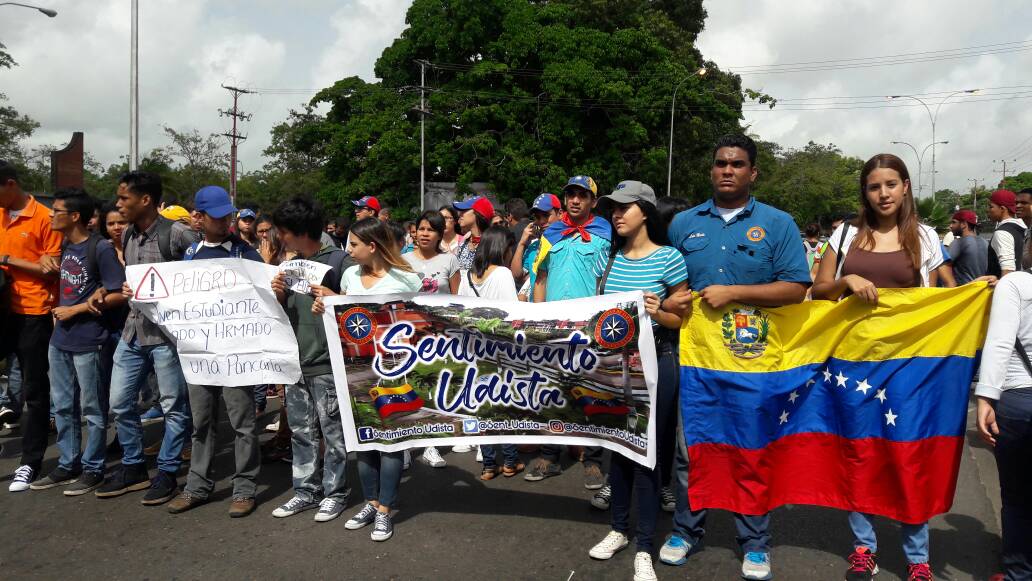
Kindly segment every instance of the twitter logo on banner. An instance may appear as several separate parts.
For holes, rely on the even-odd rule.
[[[467,434],[475,434],[480,432],[479,421],[478,419],[464,419],[462,427],[463,427],[463,432]]]
[[[366,441],[374,439],[373,434],[373,429],[369,427],[363,427],[358,430],[359,441]]]

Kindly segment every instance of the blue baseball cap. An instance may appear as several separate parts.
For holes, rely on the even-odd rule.
[[[238,219],[242,219],[249,218],[256,219],[257,217],[256,213],[252,209],[248,208],[243,208],[245,209],[240,210],[238,215]]]
[[[586,175],[578,175],[570,178],[566,185],[561,189],[565,193],[571,188],[578,187],[591,192],[593,195],[597,195],[598,191],[597,185],[591,177]]]
[[[233,205],[226,190],[218,186],[205,186],[196,192],[194,205],[196,210],[204,213],[216,219],[221,218],[236,212],[237,210]]]
[[[551,212],[552,210],[561,209],[561,203],[556,195],[549,193],[543,193],[535,198],[531,207],[532,210],[536,210],[544,212]]]

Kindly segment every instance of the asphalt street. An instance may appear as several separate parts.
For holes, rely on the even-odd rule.
[[[474,454],[444,454],[449,466],[435,470],[417,461],[405,475],[395,516],[395,537],[384,543],[371,542],[368,529],[349,531],[342,525],[362,502],[354,462],[348,466],[352,491],[345,517],[328,523],[313,522],[314,511],[281,520],[270,516],[273,509],[291,497],[290,466],[282,462],[264,465],[259,477],[258,510],[247,518],[231,520],[228,516],[233,453],[226,424],[216,462],[217,488],[211,503],[180,515],[169,515],[163,507],[142,507],[142,491],[106,501],[92,496],[64,497],[59,489],[7,493],[7,486],[18,462],[19,438],[0,434],[0,579],[331,579],[534,579],[566,581],[632,578],[633,545],[608,562],[589,559],[587,550],[608,532],[608,514],[590,507],[591,492],[583,488],[581,466],[568,457],[563,475],[535,484],[520,477],[481,482]],[[937,580],[984,580],[997,569],[1000,542],[998,482],[994,460],[970,425],[953,510],[931,521],[931,561]],[[802,505],[778,508],[772,516],[774,578],[790,580],[841,580],[853,543],[844,512]],[[680,568],[656,564],[660,579],[727,580],[739,578],[739,557],[730,514],[716,510],[710,517],[704,548]],[[885,519],[878,519],[880,581],[896,580],[906,575],[897,526]],[[161,423],[146,427],[145,443],[156,441],[162,430]],[[56,467],[57,447],[49,446],[43,471]],[[669,530],[670,515],[663,515],[656,548]],[[274,420],[278,400],[270,400],[271,408],[258,425]],[[186,465],[180,470],[180,484],[185,483]]]

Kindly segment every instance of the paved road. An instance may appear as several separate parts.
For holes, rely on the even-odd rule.
[[[67,498],[57,489],[10,494],[5,490],[17,463],[18,439],[0,437],[6,449],[0,463],[0,579],[287,579],[314,578],[379,579],[531,579],[560,580],[631,579],[633,552],[628,549],[607,563],[590,560],[586,551],[608,532],[608,515],[589,507],[590,492],[582,488],[581,467],[571,462],[563,476],[533,484],[518,478],[480,482],[473,454],[446,454],[449,467],[435,470],[416,462],[403,480],[393,539],[385,543],[371,542],[367,530],[346,531],[343,518],[329,523],[314,523],[311,512],[286,519],[274,519],[270,511],[291,496],[289,466],[283,462],[264,466],[260,479],[257,512],[244,520],[227,518],[232,451],[225,438],[217,462],[218,486],[214,502],[179,516],[168,515],[164,509],[139,505],[142,492],[104,501],[88,496]],[[986,579],[994,570],[999,551],[998,486],[992,456],[969,430],[953,512],[932,521],[931,548],[933,567],[938,579]],[[794,505],[777,510],[773,515],[774,571],[778,580],[841,580],[852,541],[843,512]],[[705,549],[679,569],[656,564],[660,579],[737,579],[739,564],[730,514],[717,512],[711,516]],[[884,519],[876,522],[880,541],[881,581],[897,580],[906,573],[897,528]],[[348,474],[353,490],[346,515],[355,511],[361,499],[353,463]],[[56,466],[56,448],[49,447],[44,471]],[[147,427],[147,443],[157,440],[161,424]],[[663,517],[659,539],[669,531],[669,517]]]

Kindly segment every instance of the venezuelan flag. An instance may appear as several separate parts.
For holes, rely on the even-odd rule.
[[[609,393],[597,391],[581,387],[575,387],[571,391],[576,403],[588,417],[599,414],[616,415],[628,415],[630,412],[630,408],[617,399],[615,395]]]
[[[373,388],[369,392],[373,405],[382,419],[386,419],[392,414],[405,411],[412,411],[420,409],[425,403],[416,391],[408,384],[397,387],[379,387]]]
[[[731,305],[717,312],[696,301],[681,330],[681,410],[689,459],[689,497],[693,508],[720,508],[746,514],[762,514],[783,504],[810,504],[883,515],[906,523],[920,523],[951,508],[964,439],[969,390],[985,337],[991,297],[984,284],[971,284],[955,289],[879,289],[879,305],[872,306],[853,298],[840,302],[817,301],[767,310]]]
[[[571,227],[560,220],[551,224],[545,229],[540,238],[540,244],[537,256],[532,266],[534,273],[537,273],[539,265],[554,245],[563,238],[563,233]],[[605,240],[612,241],[612,226],[608,221],[601,217],[597,216],[593,216],[591,220],[585,225],[585,229],[590,236],[598,236]]]

